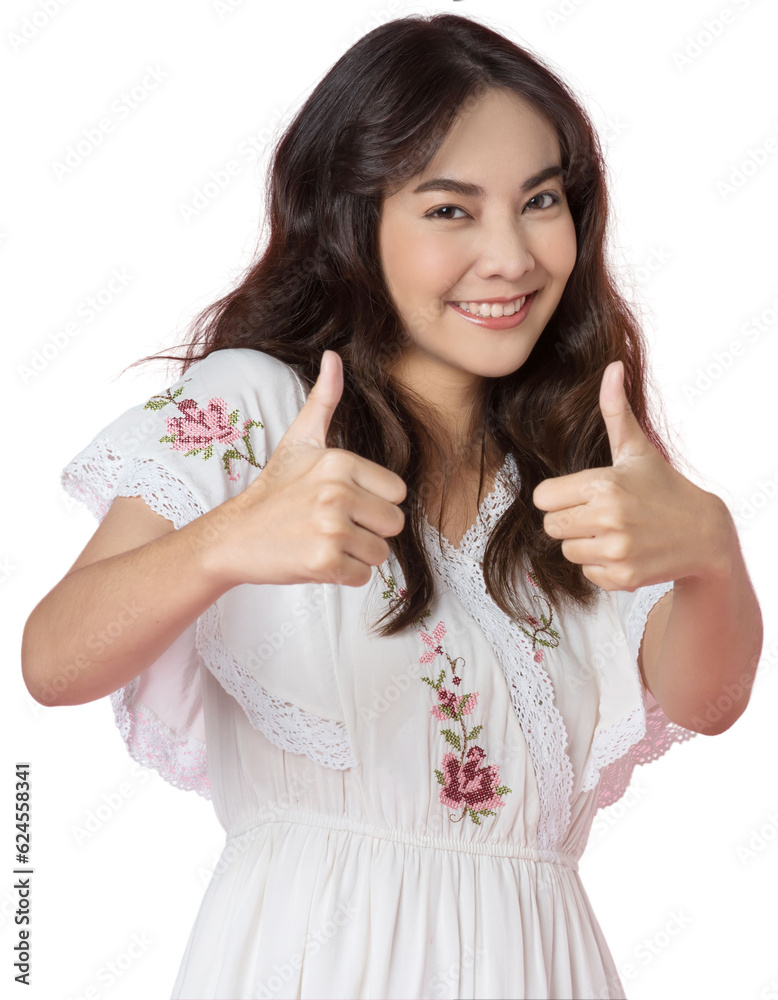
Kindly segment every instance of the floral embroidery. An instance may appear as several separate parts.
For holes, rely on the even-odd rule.
[[[544,603],[546,607],[546,615],[542,611],[539,618],[532,616],[527,616],[521,619],[531,626],[533,630],[532,633],[517,621],[520,629],[533,641],[534,658],[535,662],[542,663],[544,659],[543,649],[536,649],[536,643],[551,648],[558,646],[560,636],[559,632],[550,626],[553,619],[553,610],[549,601],[544,595],[533,595],[533,600]],[[536,588],[540,587],[533,572],[526,572],[526,579]],[[551,638],[545,639],[540,636],[544,633]]]
[[[434,769],[437,780],[442,787],[439,793],[440,803],[453,809],[462,808],[462,813],[455,819],[450,815],[451,822],[460,822],[467,814],[473,823],[480,825],[480,816],[497,815],[494,810],[505,805],[500,797],[511,792],[510,788],[499,784],[499,765],[483,765],[487,754],[478,744],[468,745],[483,730],[481,723],[468,731],[465,717],[470,715],[477,706],[479,692],[457,693],[444,685],[447,668],[445,664],[435,680],[426,676],[420,678],[436,691],[437,703],[429,712],[438,721],[454,723],[440,732],[446,741],[457,753],[449,751],[442,756],[441,769]],[[446,633],[445,623],[440,620],[430,634],[419,627],[418,632],[427,648],[418,659],[421,664],[433,663],[439,656],[444,656],[451,670],[451,683],[455,688],[462,684],[461,671],[465,664],[463,657],[452,659],[444,649],[442,641]],[[387,579],[379,566],[379,572],[387,587],[382,595],[384,599],[401,600],[406,596],[406,588],[397,588],[391,574]],[[423,626],[432,612],[428,608],[414,624]]]
[[[259,420],[246,419],[239,430],[239,409],[228,412],[227,403],[220,397],[212,398],[204,409],[199,408],[195,399],[177,399],[184,390],[183,385],[171,393],[169,388],[165,394],[153,396],[143,407],[156,411],[173,402],[184,415],[166,418],[168,434],[159,439],[160,443],[170,443],[172,451],[181,451],[187,456],[201,453],[204,460],[211,459],[215,444],[232,444],[240,438],[245,444],[248,455],[242,454],[234,445],[222,453],[221,459],[230,481],[238,481],[240,473],[233,473],[232,462],[237,459],[243,459],[256,468],[263,469],[263,465],[257,462],[250,441],[249,434],[251,427],[265,428]]]

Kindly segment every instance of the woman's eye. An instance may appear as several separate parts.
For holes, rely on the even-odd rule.
[[[548,209],[552,207],[556,204],[560,203],[561,199],[557,194],[550,192],[544,192],[535,196],[528,202],[528,206],[537,199],[548,198],[552,201],[543,206],[535,206],[536,208],[540,207]]]
[[[442,212],[447,209],[450,210],[463,212],[463,210],[457,206],[448,205],[446,206],[442,206],[433,210],[427,214],[427,218],[454,218],[450,215],[441,216],[436,213]]]

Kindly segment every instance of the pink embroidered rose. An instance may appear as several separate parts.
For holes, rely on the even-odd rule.
[[[171,450],[184,452],[197,448],[204,448],[213,443],[229,443],[241,437],[246,430],[230,424],[227,406],[222,398],[214,398],[209,401],[205,410],[199,408],[195,399],[183,399],[178,404],[179,409],[185,412],[183,417],[170,417],[166,420],[168,432],[176,437]],[[252,421],[246,421],[247,426]]]
[[[478,692],[459,696],[441,687],[437,692],[437,696],[440,704],[431,709],[431,713],[436,718],[443,721],[455,717],[462,706],[462,715],[467,715],[471,713],[476,706],[478,696]],[[443,711],[444,707],[450,709],[452,714],[449,714]]]
[[[474,745],[467,750],[465,762],[461,765],[455,753],[447,752],[441,760],[445,783],[439,794],[441,803],[452,808],[458,808],[464,804],[477,812],[481,810],[498,808],[505,804],[496,792],[499,782],[499,765],[480,766],[486,755],[481,747]]]

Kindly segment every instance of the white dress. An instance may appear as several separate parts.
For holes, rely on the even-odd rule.
[[[673,582],[628,591],[602,592],[595,613],[553,613],[530,573],[521,582],[538,615],[516,622],[502,613],[486,594],[480,564],[489,532],[509,503],[518,471],[510,454],[458,550],[424,527],[438,583],[436,600],[416,625],[389,639],[371,635],[369,629],[405,584],[393,556],[361,587],[330,585],[238,585],[207,609],[154,664],[110,697],[118,726],[133,759],[156,770],[173,785],[210,797],[226,835],[224,851],[209,883],[172,991],[172,998],[624,998],[625,991],[577,870],[596,811],[623,796],[634,768],[697,734],[671,723],[642,684],[636,658],[648,611]],[[291,367],[260,351],[228,348],[197,362],[169,388],[118,416],[64,468],[62,486],[101,519],[116,496],[139,496],[178,528],[243,490],[262,468],[305,400],[304,387]]]

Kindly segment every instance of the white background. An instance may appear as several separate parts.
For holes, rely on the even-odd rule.
[[[43,708],[28,695],[20,674],[19,651],[26,616],[71,566],[97,525],[89,513],[66,498],[58,472],[108,421],[167,385],[163,362],[118,375],[130,362],[183,340],[194,313],[227,291],[257,245],[261,220],[266,148],[344,49],[377,24],[406,13],[445,10],[476,17],[537,53],[571,84],[592,115],[605,144],[613,197],[613,260],[643,317],[658,390],[675,440],[694,467],[698,484],[723,496],[737,518],[743,550],[763,609],[766,642],[753,696],[745,715],[725,734],[675,746],[660,761],[638,769],[626,799],[597,816],[580,873],[632,1000],[767,1000],[778,995],[778,785],[776,781],[776,587],[773,581],[778,485],[773,394],[777,362],[778,113],[775,50],[778,9],[767,0],[748,3],[656,0],[650,4],[607,0],[417,4],[236,2],[45,0],[3,4],[0,44],[4,95],[0,261],[4,276],[2,402],[7,431],[1,576],[4,601],[3,849],[0,900],[3,995],[33,998],[167,998],[223,835],[208,801],[173,788],[131,761],[114,727],[108,698],[77,707]],[[33,988],[13,983],[13,763],[32,762]],[[62,177],[56,163],[107,115],[115,127]],[[84,320],[84,302],[107,286],[114,268],[132,277],[92,321]],[[200,213],[184,218],[186,206],[232,160],[238,171]],[[125,116],[112,103],[139,86],[145,98]],[[72,320],[79,333],[50,347]],[[121,965],[122,977],[109,986],[109,962]],[[48,357],[30,374],[33,357],[46,346]]]

